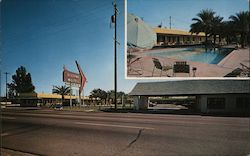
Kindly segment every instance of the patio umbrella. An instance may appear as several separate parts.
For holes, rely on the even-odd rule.
[[[156,34],[153,29],[140,18],[132,14],[127,13],[127,42],[128,46],[133,46],[141,48],[145,48],[150,49],[155,45],[156,41]]]

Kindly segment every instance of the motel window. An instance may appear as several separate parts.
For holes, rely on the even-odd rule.
[[[160,36],[160,41],[163,42],[164,40],[164,36]]]
[[[202,41],[202,38],[200,36],[199,40]]]
[[[195,37],[193,37],[193,41],[195,41]]]
[[[173,37],[173,42],[177,41],[176,40],[176,39],[177,38]]]
[[[237,98],[236,101],[236,108],[241,109],[248,109],[249,107],[250,102],[250,98],[242,97],[241,98]]]
[[[225,98],[208,98],[207,101],[207,108],[210,109],[225,109]]]
[[[187,37],[187,41],[190,41],[190,37]]]

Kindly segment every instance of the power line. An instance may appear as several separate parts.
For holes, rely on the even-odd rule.
[[[103,4],[89,10],[87,14],[83,14],[79,13],[80,14],[70,16],[61,20],[63,20],[63,22],[55,22],[45,25],[41,27],[40,26],[40,30],[36,30],[38,29],[36,28],[35,27],[36,31],[40,31],[40,32],[44,31],[48,31],[51,27],[57,27],[69,24],[69,23],[73,23],[74,21],[78,21],[84,18],[92,17],[95,14],[100,14],[101,10],[106,9],[108,8],[103,6],[109,6],[105,3],[103,3]],[[9,37],[6,39],[7,41],[10,40],[17,39],[17,37],[22,37],[23,35],[27,35],[27,32],[23,33],[19,33],[18,35],[13,35]],[[31,29],[30,31],[31,33],[29,34],[33,34]],[[97,11],[98,10],[100,11]]]
[[[19,41],[18,40],[16,45],[15,44],[13,45],[13,41],[12,43],[8,42],[7,43],[7,44],[11,44],[11,46],[12,46],[16,46],[25,43],[28,43],[28,41],[37,39],[38,38],[45,35],[48,36],[53,35],[57,33],[64,32],[62,31],[68,30],[72,28],[72,26],[85,25],[85,26],[92,23],[89,22],[95,21],[101,19],[103,19],[103,17],[95,17],[97,18],[89,19],[87,21],[80,23],[81,22],[75,23],[71,23],[67,25],[61,25],[61,27],[66,26],[65,28],[59,29],[58,29],[52,33],[48,34],[46,34],[46,32],[40,32],[35,34],[28,39]],[[47,30],[47,33],[48,33],[49,30]]]
[[[172,19],[178,22],[184,23],[190,25],[193,23],[189,22],[188,22],[175,17],[172,18]]]

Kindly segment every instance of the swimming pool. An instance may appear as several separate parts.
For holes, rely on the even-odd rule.
[[[232,48],[218,49],[207,49],[207,51],[203,48],[187,48],[183,49],[170,51],[172,50],[166,50],[154,52],[150,52],[145,55],[157,57],[156,56],[172,58],[176,59],[180,59],[189,61],[206,63],[211,64],[217,64],[225,57],[233,51],[233,49]]]

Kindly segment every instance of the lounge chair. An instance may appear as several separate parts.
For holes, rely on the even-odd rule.
[[[142,57],[136,57],[136,55],[132,55],[130,53],[127,57],[127,62],[128,74],[135,75],[141,75],[143,74],[143,70],[141,60],[140,62],[141,58]],[[139,63],[140,63],[139,67],[133,67],[132,65],[137,62],[140,61]]]
[[[185,62],[187,61],[178,61],[177,63],[176,61],[173,67],[173,76],[176,76],[176,73],[188,73],[190,77],[190,66]]]
[[[239,68],[234,69],[232,72],[231,72],[225,75],[224,77],[239,77],[241,74],[243,70]]]
[[[241,63],[240,63],[242,71],[241,76],[246,77],[250,77],[250,67],[247,66]]]
[[[154,65],[153,72],[152,73],[152,77],[153,77],[155,69],[155,68],[161,70],[160,74],[160,78],[162,75],[162,71],[168,72],[167,71],[173,68],[170,66],[165,66],[160,63],[159,59],[155,58],[152,58]],[[171,77],[169,75],[166,76]]]

